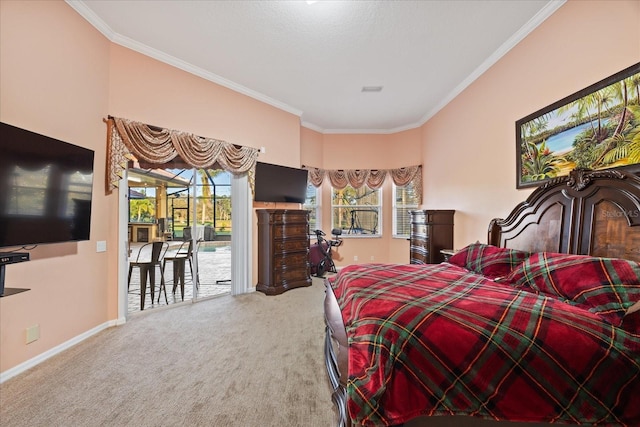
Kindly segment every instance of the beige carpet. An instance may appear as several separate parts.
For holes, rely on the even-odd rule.
[[[0,385],[0,426],[244,426],[334,426],[336,419],[323,358],[324,323],[323,318],[324,285],[315,278],[312,287],[292,289],[279,296],[267,296],[259,292],[235,297],[227,296],[132,317],[125,325],[106,330],[30,370]]]

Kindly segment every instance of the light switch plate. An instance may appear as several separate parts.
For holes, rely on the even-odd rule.
[[[107,244],[106,241],[98,241],[97,244],[96,251],[99,252],[106,252],[107,248]]]

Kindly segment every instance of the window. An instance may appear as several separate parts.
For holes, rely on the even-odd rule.
[[[382,233],[381,228],[382,218],[381,211],[382,191],[379,189],[372,189],[367,186],[363,186],[357,189],[348,186],[341,190],[332,189],[332,227],[342,229],[344,235],[361,235],[380,236]]]
[[[304,204],[303,209],[310,211],[309,218],[309,234],[313,234],[313,231],[321,228],[321,188],[317,188],[311,184],[307,184],[306,199]]]
[[[393,185],[393,233],[394,237],[409,237],[410,231],[410,216],[409,211],[414,210],[418,208],[418,198],[413,183],[410,183],[404,186],[399,186]]]

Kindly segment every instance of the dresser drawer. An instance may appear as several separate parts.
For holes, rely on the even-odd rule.
[[[410,251],[410,264],[423,264],[430,263],[430,254],[427,248],[418,246],[411,246]]]
[[[282,240],[273,242],[273,248],[274,252],[293,252],[304,251],[305,256],[308,250],[309,244],[308,239],[293,239],[291,240]]]
[[[410,211],[411,219],[412,223],[421,223],[423,224],[427,222],[427,216],[424,211],[412,211],[411,213]]]
[[[294,269],[286,269],[274,271],[273,273],[274,283],[286,282],[290,282],[304,280],[308,279],[308,264],[306,268],[302,268],[298,267]]]
[[[422,224],[414,224],[412,225],[411,236],[414,237],[419,237],[424,238],[428,237],[429,231],[429,226]]]
[[[417,251],[418,250],[427,250],[424,248],[428,248],[430,243],[430,239],[426,236],[420,236],[412,235],[409,240],[410,240],[410,250],[413,251],[415,247]]]
[[[308,227],[306,223],[304,224],[290,224],[279,226],[273,226],[272,229],[273,237],[277,239],[280,238],[293,237],[308,236]]]
[[[410,253],[411,251],[412,256],[424,257],[428,257],[429,251],[425,246],[412,245],[410,248]]]
[[[308,220],[308,215],[306,211],[299,213],[290,213],[292,212],[287,213],[275,212],[270,215],[270,220],[272,224],[280,224],[284,223],[289,224],[296,224],[294,223],[306,224]]]
[[[277,270],[285,268],[298,268],[302,266],[306,266],[308,262],[308,255],[306,251],[289,254],[277,255],[273,257],[273,268]]]

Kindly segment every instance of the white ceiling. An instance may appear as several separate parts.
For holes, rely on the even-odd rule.
[[[67,0],[70,5],[112,41],[297,115],[303,126],[325,133],[391,133],[420,126],[561,6],[565,0],[471,0],[381,1],[289,1]],[[363,86],[383,86],[382,92],[362,92]]]

